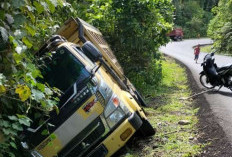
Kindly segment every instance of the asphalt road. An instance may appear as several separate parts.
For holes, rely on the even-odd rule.
[[[199,57],[198,64],[195,63],[194,60],[193,48],[192,47],[198,44],[206,44],[211,43],[213,42],[209,39],[197,39],[193,40],[184,40],[180,42],[171,42],[167,44],[167,45],[160,48],[161,52],[175,58],[184,64],[189,68],[192,73],[195,80],[196,80],[197,84],[200,88],[204,89],[199,80],[199,74],[202,70],[201,63],[206,53],[201,52]],[[204,95],[206,99],[210,105],[210,107],[217,121],[222,127],[230,143],[232,143],[232,91],[224,87],[218,92],[205,93]],[[225,56],[219,55],[215,55],[215,61],[219,67],[220,66],[230,63],[232,63],[232,57]]]

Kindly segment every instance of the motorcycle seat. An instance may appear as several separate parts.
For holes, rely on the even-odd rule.
[[[220,72],[228,69],[232,67],[232,64],[230,64],[220,67],[217,68],[217,72]]]

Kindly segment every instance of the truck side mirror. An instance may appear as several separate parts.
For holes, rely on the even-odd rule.
[[[82,49],[85,54],[90,60],[94,62],[99,61],[100,58],[102,58],[102,55],[100,51],[89,41],[88,41],[84,43],[82,47]]]

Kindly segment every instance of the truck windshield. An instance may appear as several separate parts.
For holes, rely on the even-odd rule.
[[[76,82],[81,82],[88,78],[90,78],[91,74],[87,71],[83,64],[67,49],[64,47],[62,47],[51,53],[51,57],[48,58],[44,60],[45,64],[46,65],[41,68],[41,71],[45,81],[46,82],[52,87],[56,87],[62,91],[63,92],[64,92]]]

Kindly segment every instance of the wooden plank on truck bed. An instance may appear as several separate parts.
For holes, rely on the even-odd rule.
[[[70,41],[71,37],[75,35],[77,39],[78,37],[78,27],[74,19],[72,18],[70,19],[64,23],[64,24],[56,33],[64,37],[69,41],[72,42]]]

